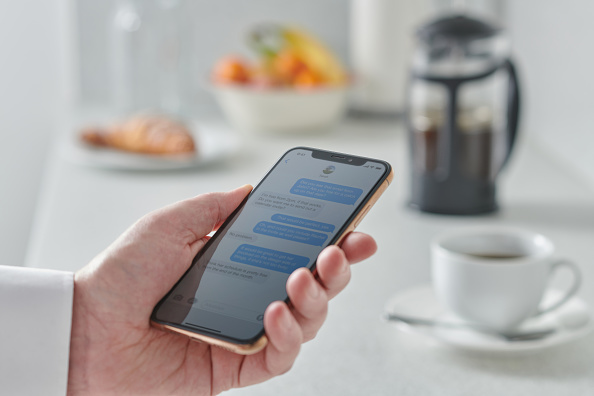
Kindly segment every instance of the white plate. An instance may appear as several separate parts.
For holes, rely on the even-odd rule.
[[[533,330],[554,327],[558,330],[549,336],[538,340],[522,341],[507,341],[500,337],[474,331],[472,329],[460,328],[413,326],[398,322],[393,322],[399,330],[422,335],[447,346],[465,350],[492,353],[519,353],[534,352],[576,340],[588,334],[594,327],[594,323],[591,312],[586,303],[578,297],[574,297],[560,308],[550,313],[528,320],[521,326],[519,330]],[[399,292],[387,301],[385,308],[386,312],[445,322],[458,322],[463,323],[463,321],[442,307],[438,301],[430,284]],[[554,290],[550,290],[545,297],[545,303],[555,299],[561,292]]]
[[[80,141],[79,136],[79,131],[64,136],[62,142],[62,155],[66,160],[79,165],[110,169],[129,170],[170,170],[191,168],[203,166],[227,158],[236,152],[240,146],[240,138],[238,134],[223,123],[203,123],[195,122],[190,124],[197,148],[197,154],[193,155],[166,156],[139,154],[105,148],[95,148]]]

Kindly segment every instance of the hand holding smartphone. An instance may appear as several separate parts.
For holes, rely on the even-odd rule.
[[[305,267],[315,272],[316,259],[321,250],[331,244],[337,244],[357,226],[392,180],[393,174],[389,164],[383,161],[303,147],[297,147],[286,152],[197,255],[189,269],[154,309],[151,319],[152,325],[243,354],[255,353],[264,348],[267,342],[263,324],[264,312],[270,303],[277,300],[288,301],[285,285],[288,277],[296,268]]]

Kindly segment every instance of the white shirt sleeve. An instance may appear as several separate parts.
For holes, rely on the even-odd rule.
[[[0,394],[26,396],[30,395],[61,396],[66,395],[68,372],[73,293],[73,273],[67,272],[17,267],[0,266]]]

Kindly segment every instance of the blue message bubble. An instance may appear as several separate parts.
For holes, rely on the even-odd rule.
[[[342,204],[353,205],[362,194],[363,190],[362,189],[309,179],[301,178],[293,186],[290,191],[293,194]]]
[[[297,255],[247,244],[241,244],[231,256],[231,261],[266,269],[272,270],[289,274],[293,272],[296,268],[305,267],[309,262],[309,258],[304,256]]]
[[[334,225],[301,218],[280,214],[276,214],[271,217],[271,220],[282,223],[293,225],[320,231],[332,233],[335,229]]]
[[[260,221],[253,229],[253,232],[259,234],[270,236],[283,239],[302,243],[317,246],[322,246],[328,237],[328,235],[317,232],[288,226],[264,221]]]

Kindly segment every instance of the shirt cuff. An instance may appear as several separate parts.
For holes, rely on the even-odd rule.
[[[67,387],[73,295],[73,273],[53,270],[0,266],[0,394],[15,395],[65,395]]]

